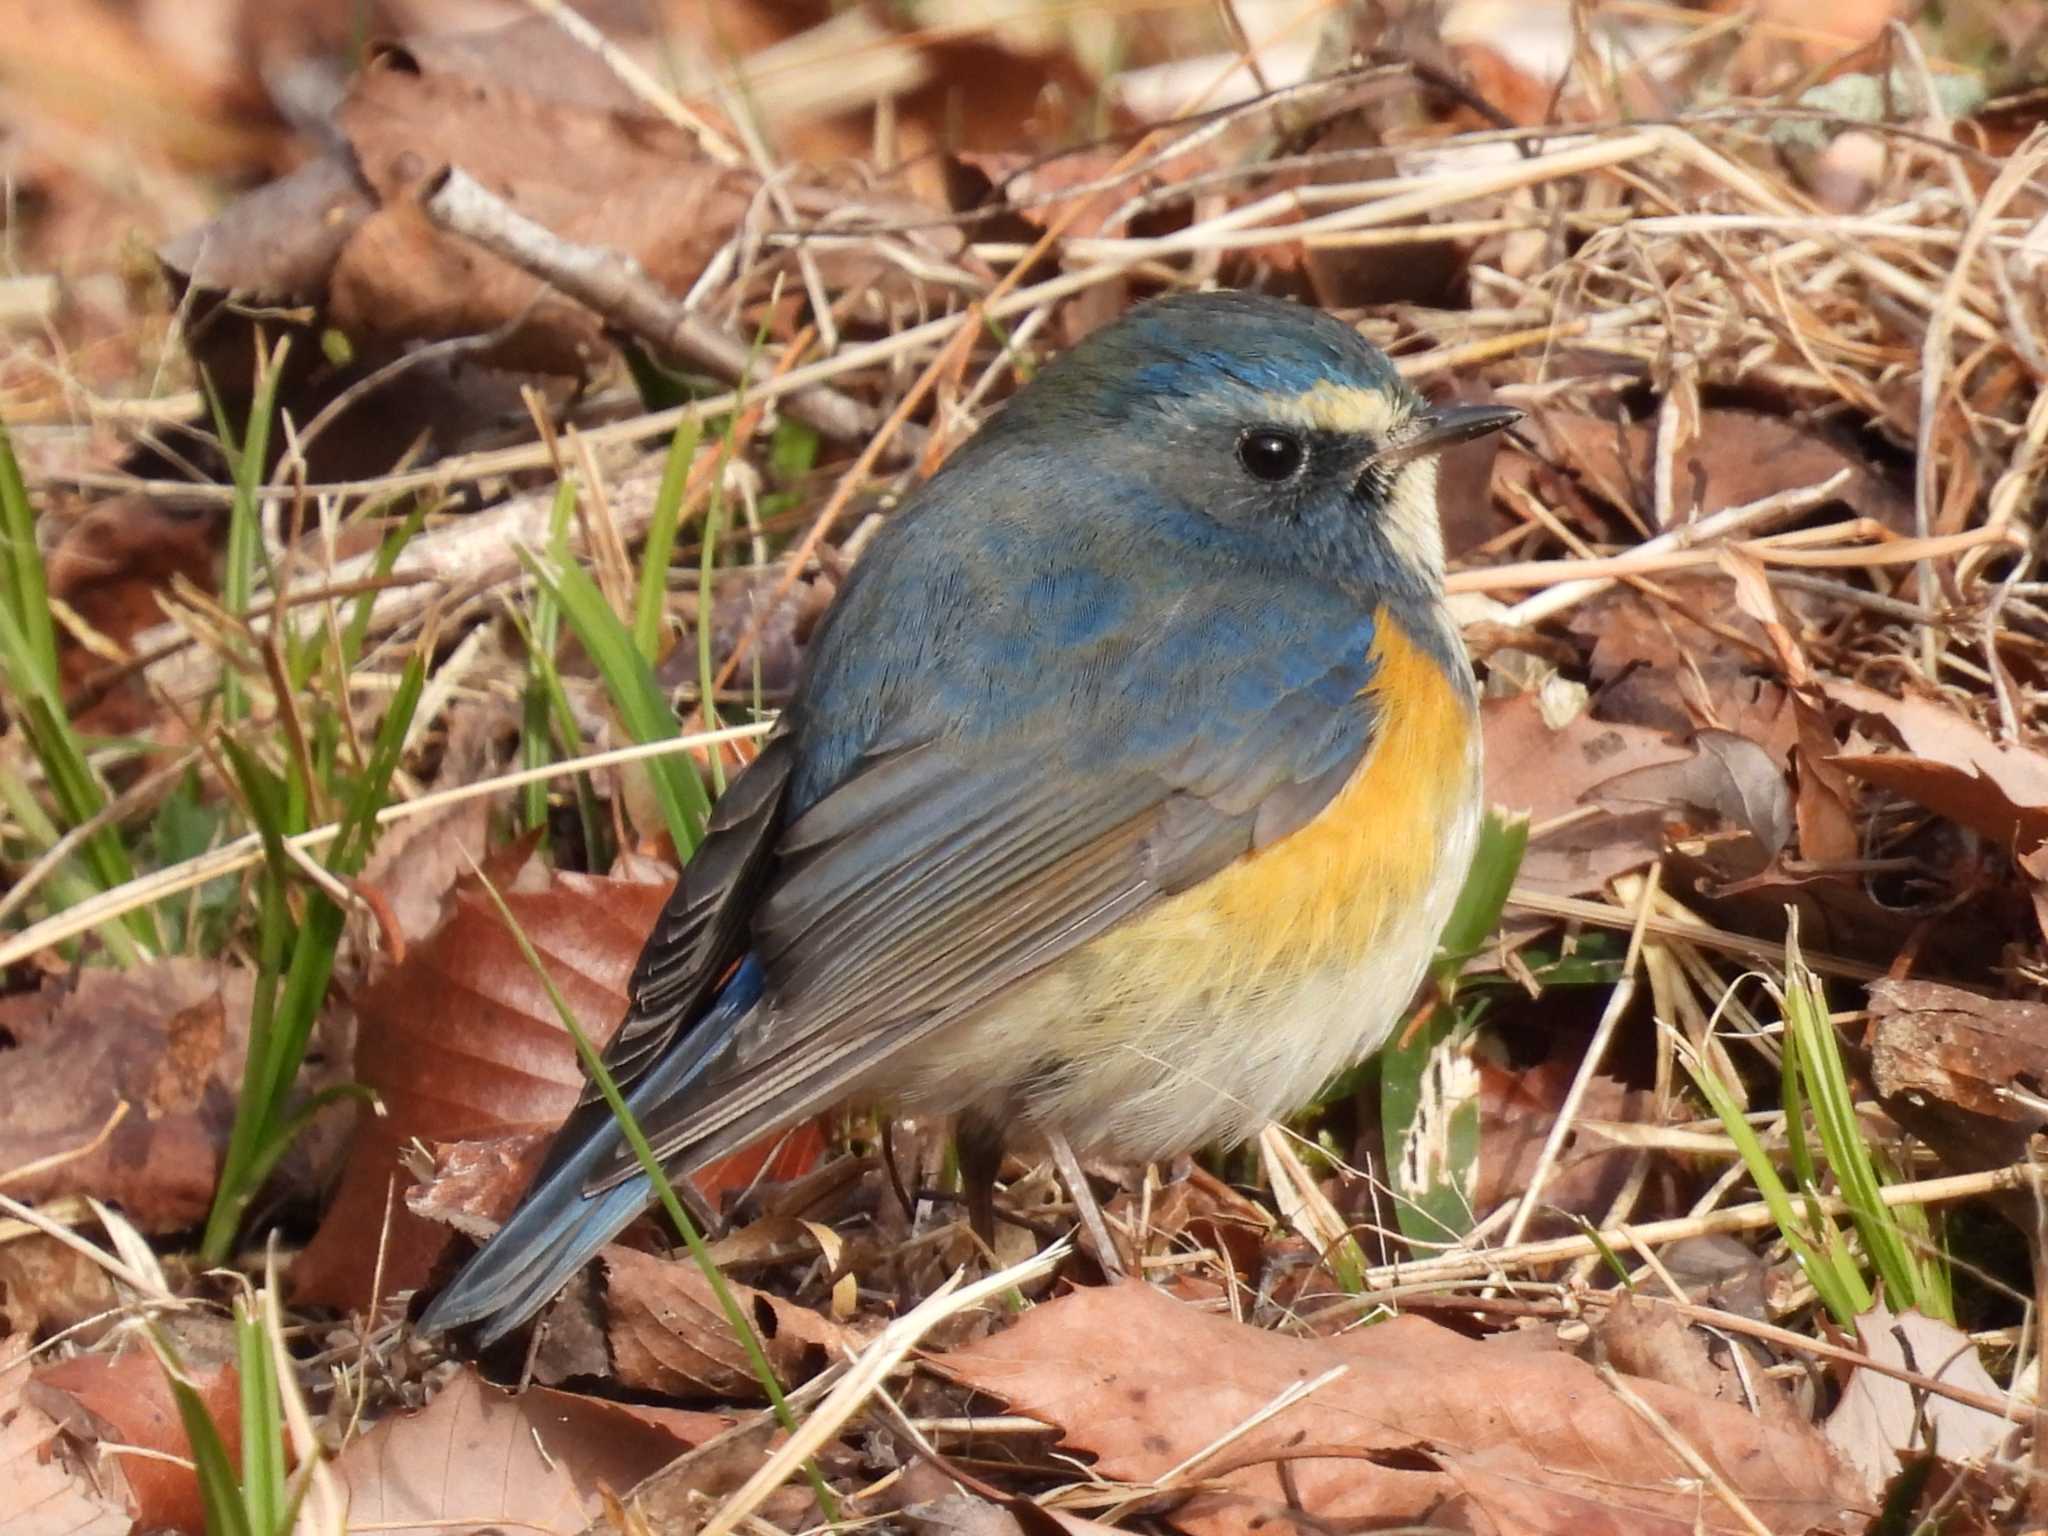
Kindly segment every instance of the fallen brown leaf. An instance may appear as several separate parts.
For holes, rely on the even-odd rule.
[[[1774,1361],[1751,1340],[1689,1322],[1672,1309],[1640,1301],[1624,1290],[1600,1321],[1594,1338],[1602,1359],[1626,1375],[1657,1381],[1691,1394],[1748,1408],[1770,1423],[1784,1424],[1796,1434],[1809,1427],[1782,1381],[1762,1374]]]
[[[1135,1226],[1141,1210],[1150,1216],[1143,1236],[1147,1255],[1167,1256],[1206,1248],[1247,1279],[1261,1274],[1267,1243],[1276,1231],[1272,1213],[1196,1164],[1186,1176],[1173,1181],[1145,1199],[1126,1190],[1119,1193],[1105,1213]]]
[[[78,1444],[96,1448],[98,1464],[122,1480],[136,1528],[208,1536],[209,1529],[198,1480],[191,1464],[192,1451],[164,1368],[153,1352],[132,1337],[119,1353],[81,1355],[40,1366],[32,1373],[31,1398],[42,1410],[61,1423]],[[182,1338],[179,1358],[234,1459],[240,1460],[240,1375],[220,1348],[210,1362],[189,1346],[192,1334]]]
[[[1615,876],[1648,863],[1662,847],[1661,818],[1651,815],[1628,818],[1596,813],[1545,833],[1543,824],[1584,809],[1587,791],[1632,769],[1684,760],[1690,754],[1654,729],[1596,721],[1581,708],[1561,727],[1553,728],[1545,721],[1542,699],[1534,692],[1483,702],[1487,801],[1504,809],[1527,811],[1536,827],[1517,881],[1527,887],[1559,895],[1577,895],[1600,889]]]
[[[585,1079],[544,988],[486,896],[474,888],[455,897],[445,923],[359,997],[355,1077],[378,1093],[385,1113],[360,1116],[335,1201],[291,1272],[299,1301],[353,1308],[367,1304],[388,1215],[390,1226],[383,1259],[385,1294],[421,1285],[451,1238],[450,1232],[409,1212],[403,1195],[413,1182],[400,1157],[411,1142],[447,1142],[553,1130],[579,1099]],[[510,890],[504,900],[593,1041],[603,1046],[624,1014],[626,982],[667,888],[556,873],[538,890]]]
[[[1448,1529],[1486,1529],[1463,1504],[1515,1497],[1519,1533],[1633,1532],[1635,1536],[1683,1536],[1744,1528],[1662,1437],[1585,1363],[1569,1355],[1481,1343],[1416,1317],[1402,1317],[1335,1339],[1284,1338],[1198,1311],[1139,1283],[1081,1290],[1030,1311],[1013,1327],[936,1359],[940,1371],[1059,1429],[1066,1447],[1093,1456],[1097,1476],[1145,1486],[1184,1466],[1168,1505],[1174,1525],[1194,1536],[1248,1536],[1252,1531],[1425,1523]],[[1742,1409],[1649,1381],[1627,1382],[1773,1531],[1802,1532],[1853,1516],[1863,1492],[1815,1431],[1766,1425]],[[1285,1392],[1321,1380],[1303,1400],[1233,1436]]]
[[[46,1158],[60,1161],[8,1183],[8,1193],[32,1203],[75,1192],[115,1203],[144,1232],[171,1232],[196,1225],[208,1211],[239,1092],[251,986],[248,974],[214,962],[178,958],[121,973],[87,969],[73,991],[59,987],[5,1000],[0,1026],[19,1043],[0,1050],[0,1070],[10,1087],[0,1105],[0,1176]],[[103,1143],[92,1145],[124,1100],[130,1109]]]
[[[726,1432],[739,1421],[736,1414],[689,1410],[588,1396],[538,1385],[519,1394],[518,1403],[553,1456],[573,1461],[579,1482],[623,1492],[658,1467]]]
[[[1792,796],[1781,767],[1763,747],[1730,731],[1709,729],[1694,735],[1690,757],[1633,769],[1604,780],[1587,796],[1596,803],[1622,808],[1654,809],[1660,812],[1699,811],[1750,834],[1767,863],[1784,847],[1792,828]]]
[[[5,1486],[8,1527],[13,1536],[125,1536],[135,1528],[135,1518],[117,1493],[101,1488],[63,1435],[59,1423],[26,1398],[28,1334],[19,1332],[0,1339],[0,1486]]]
[[[497,364],[581,375],[605,349],[599,318],[468,242],[436,231],[418,207],[418,188],[447,165],[460,166],[558,235],[629,255],[670,291],[683,291],[744,216],[759,179],[704,160],[692,135],[646,113],[615,84],[600,104],[586,88],[608,72],[546,24],[518,29],[513,40],[489,53],[431,43],[382,45],[350,83],[334,121],[347,149],[232,203],[215,221],[165,246],[166,263],[196,288],[211,293],[243,292],[313,304],[359,347],[486,333],[517,320],[520,328],[491,354]],[[547,59],[547,66],[522,69],[515,62],[530,53]]]
[[[409,945],[431,933],[443,916],[445,900],[460,878],[481,862],[488,845],[489,801],[471,798],[433,816],[398,822],[383,833],[375,852],[365,867],[358,883],[375,891],[390,913],[402,942]],[[463,782],[444,770],[443,784]]]
[[[2043,1122],[2037,1096],[2048,1082],[2048,1004],[1990,997],[1934,982],[1886,979],[1869,987],[1871,1067],[1874,1084],[1882,1095],[1918,1094],[1975,1114],[2039,1129]]]
[[[419,188],[444,166],[456,165],[563,239],[630,255],[659,286],[683,293],[744,217],[759,178],[703,160],[691,135],[655,118],[595,109],[528,93],[490,76],[445,73],[397,46],[379,53],[355,79],[336,119],[379,205],[339,253],[327,285],[330,321],[353,335],[398,340],[486,333],[532,312],[496,360],[557,372],[583,373],[605,349],[597,316],[548,294],[541,282],[460,239],[436,231],[418,207]]]
[[[0,1314],[15,1331],[39,1340],[100,1318],[99,1325],[73,1337],[90,1345],[112,1324],[111,1315],[123,1302],[108,1272],[91,1257],[43,1232],[32,1232],[0,1244]]]
[[[623,1247],[605,1250],[610,1341],[616,1380],[627,1388],[687,1397],[752,1397],[760,1388],[743,1350],[701,1271],[687,1257],[667,1262]],[[806,1379],[861,1343],[858,1333],[805,1307],[728,1281],[741,1307],[746,1310],[781,1381],[787,1386]]]
[[[2016,862],[2027,878],[2031,903],[2033,907],[2037,926],[2044,938],[2048,938],[2048,844],[2018,856]]]
[[[1479,1219],[1525,1192],[1580,1064],[1578,1055],[1559,1052],[1529,1067],[1508,1070],[1482,1061],[1479,1070],[1479,1136],[1476,1178],[1471,1197],[1474,1219]],[[1596,1123],[1641,1122],[1649,1117],[1653,1096],[1600,1073],[1592,1079],[1578,1109],[1575,1126],[1543,1188],[1542,1208],[1528,1236],[1570,1229],[1572,1216],[1598,1217],[1612,1205],[1638,1152],[1597,1134]]]
[[[1860,684],[1828,678],[1822,685],[1828,699],[1861,715],[1882,720],[1906,749],[1904,753],[1849,753],[1836,755],[1832,762],[1852,776],[1889,789],[1976,832],[2010,853],[2026,854],[2048,839],[2048,755],[2028,747],[1998,742],[1974,722],[1946,705],[1918,696],[1896,699]]]
[[[1790,695],[1796,738],[1797,794],[1795,810],[1800,853],[1814,863],[1839,863],[1855,859],[1861,843],[1854,813],[1856,793],[1845,772],[1833,761],[1836,743],[1826,724],[1824,702],[1807,689]]]
[[[1873,1495],[1899,1471],[1901,1456],[1935,1450],[1946,1460],[1958,1464],[1998,1454],[2018,1430],[2018,1420],[1927,1392],[1892,1375],[1859,1366],[1852,1371],[1840,1401],[1825,1423],[1826,1438],[1864,1477]],[[1857,1339],[1864,1352],[1882,1364],[1919,1373],[2002,1402],[2006,1396],[1984,1369],[1970,1338],[1952,1325],[1911,1310],[1895,1314],[1881,1302],[1857,1319]]]
[[[386,1418],[343,1449],[333,1467],[347,1491],[351,1526],[377,1529],[389,1536],[444,1536],[498,1525],[523,1531],[577,1533],[602,1510],[598,1488],[627,1488],[678,1452],[686,1442],[639,1418],[626,1430],[610,1407],[592,1408],[567,1393],[535,1392],[515,1396],[486,1385],[472,1370],[459,1371],[419,1413]]]
[[[1673,466],[1674,496],[1680,516],[1704,516],[1783,492],[1824,483],[1845,468],[1852,474],[1836,498],[1856,515],[1871,517],[1900,532],[1911,531],[1911,501],[1886,475],[1858,454],[1786,417],[1737,408],[1705,407]],[[1654,419],[1620,422],[1576,412],[1551,410],[1538,413],[1522,430],[1546,448],[1552,461],[1569,469],[1585,487],[1611,505],[1651,515],[1659,426]]]
[[[1675,571],[1658,580],[1658,597],[1623,584],[1595,594],[1572,610],[1565,625],[1587,652],[1587,669],[1603,718],[1675,731],[1718,725],[1757,740],[1780,758],[1794,736],[1789,723],[1777,720],[1786,691],[1756,673],[1766,638],[1759,625],[1728,603],[1728,583],[1713,575]]]

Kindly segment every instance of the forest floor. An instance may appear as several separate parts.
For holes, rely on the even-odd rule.
[[[1958,1533],[2048,1529],[2039,1383],[2048,1022],[2048,580],[2037,564],[2048,397],[2048,7],[1581,4],[808,5],[0,1],[0,333],[0,1528],[11,1533],[902,1529],[923,1536],[1304,1531]],[[1517,405],[1523,422],[1446,460],[1442,498],[1453,604],[1480,675],[1491,829],[1433,978],[1388,1051],[1251,1145],[1154,1168],[1088,1168],[1131,1280],[1107,1284],[1055,1169],[1012,1157],[993,1251],[963,1221],[945,1127],[846,1110],[706,1177],[721,1224],[694,1258],[665,1221],[643,1221],[512,1342],[484,1352],[414,1332],[415,1304],[510,1207],[585,1082],[564,1012],[603,1044],[647,932],[711,799],[756,750],[843,575],[899,500],[1044,362],[1145,296],[1210,285],[1290,295],[1352,320],[1427,397]]]

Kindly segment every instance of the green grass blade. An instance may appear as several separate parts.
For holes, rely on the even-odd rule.
[[[1724,1127],[1786,1242],[1824,1304],[1840,1326],[1853,1329],[1856,1318],[1870,1307],[1871,1296],[1853,1266],[1846,1267],[1816,1245],[1803,1227],[1793,1201],[1739,1103],[1714,1074],[1688,1051],[1683,1061],[1696,1086]]]
[[[399,557],[424,526],[428,505],[423,498],[417,500],[399,527],[390,531],[381,542],[371,569],[371,579],[378,582],[389,576]],[[375,590],[364,592],[356,599],[344,635],[344,658],[351,667],[361,657],[378,594]]]
[[[1440,940],[1434,971],[1441,987],[1451,988],[1466,962],[1478,953],[1498,929],[1506,902],[1526,852],[1531,823],[1526,813],[1507,813],[1490,808],[1481,824],[1475,854]]]
[[[166,1336],[152,1323],[147,1334],[168,1380],[191,1451],[209,1536],[260,1536],[251,1526],[235,1470],[224,1441],[198,1392],[191,1383]]]
[[[424,688],[427,657],[416,651],[409,659],[380,725],[368,761],[339,821],[339,830],[325,862],[336,875],[353,876],[365,865],[376,834],[376,818],[388,799],[390,783],[398,768],[406,740]]]
[[[49,792],[64,826],[81,827],[103,813],[110,801],[106,787],[88,760],[83,743],[66,714],[53,654],[46,666],[36,622],[13,608],[13,593],[42,587],[41,555],[32,545],[25,551],[11,551],[10,561],[17,569],[9,579],[8,600],[0,603],[0,678],[13,698],[24,738],[43,770]],[[91,834],[78,848],[76,860],[101,891],[113,890],[133,878],[133,865],[115,827],[108,825]],[[124,964],[140,949],[160,953],[163,943],[152,910],[139,908],[121,920],[133,943],[123,946]],[[43,846],[53,846],[60,834],[58,826],[38,812],[24,823],[48,832]],[[33,801],[23,785],[19,798]]]
[[[530,619],[514,608],[510,613],[527,652],[528,675],[522,698],[521,751],[522,767],[540,768],[555,760],[549,722],[559,719],[562,750],[572,757],[580,750],[580,733],[562,688],[554,659],[560,631],[559,606],[548,591],[540,588],[533,598]],[[566,561],[566,531],[576,503],[576,483],[566,478],[559,482],[551,509],[549,545],[550,555],[558,564]],[[546,829],[549,794],[547,783],[537,780],[522,788],[523,825]],[[586,780],[578,775],[579,790]]]
[[[244,619],[252,606],[258,567],[266,563],[262,535],[264,503],[260,493],[267,466],[270,432],[290,338],[284,336],[266,357],[258,334],[255,386],[244,434],[235,434],[222,401],[208,378],[202,377],[220,445],[229,465],[232,487],[228,535],[223,572],[222,607],[231,616]],[[223,668],[222,718],[231,723],[244,718],[249,710],[245,687],[233,665]]]
[[[259,948],[260,962],[242,1090],[200,1252],[209,1264],[222,1262],[230,1251],[244,1211],[304,1120],[291,1114],[289,1102],[327,991],[346,915],[318,886],[306,890],[304,916],[293,924],[284,894],[294,876],[282,840],[300,828],[292,818],[303,815],[303,802],[228,737],[222,750],[241,786],[265,850]],[[409,661],[382,721],[364,772],[347,803],[326,866],[343,878],[359,872],[372,847],[376,823],[424,685],[426,656],[416,653]]]
[[[628,1108],[613,1076],[582,1028],[514,914],[493,883],[478,869],[479,882],[533,973],[541,983],[560,1022],[572,1040],[590,1082],[597,1087],[672,1222],[712,1290],[733,1333],[786,1433],[796,1433],[797,1421],[756,1332],[678,1196],[660,1162]],[[806,1459],[806,1473],[825,1519],[830,1523],[838,1519],[836,1501],[813,1460]]]
[[[45,849],[54,845],[62,835],[25,780],[0,762],[0,803],[30,842]],[[60,911],[101,893],[102,888],[72,861],[68,861],[52,872],[46,883],[48,907]],[[111,919],[92,930],[120,966],[133,967],[147,957],[124,922]]]
[[[21,627],[23,652],[27,664],[44,677],[54,680],[58,674],[55,628],[48,600],[44,567],[35,532],[33,510],[6,425],[0,421],[0,609],[12,611]]]
[[[1935,1276],[1906,1229],[1907,1215],[1888,1206],[1881,1197],[1885,1181],[1856,1112],[1852,1087],[1828,1011],[1823,984],[1801,959],[1795,922],[1787,938],[1787,983],[1783,995],[1788,1062],[1796,1051],[1800,1078],[1812,1100],[1816,1133],[1872,1267],[1893,1309],[1915,1308],[1946,1322],[1946,1276]],[[1925,1211],[1914,1213],[1925,1223]]]
[[[724,524],[725,500],[723,493],[724,465],[732,447],[729,438],[714,474],[712,490],[707,503],[700,549],[698,580],[698,621],[696,627],[700,725],[706,730],[717,730],[721,723],[715,700],[716,670],[713,652],[715,580],[718,547]],[[714,748],[709,757],[715,793],[723,793],[725,786],[722,754]]]
[[[522,550],[521,557],[540,586],[552,596],[595,665],[628,735],[637,743],[668,741],[681,734],[681,727],[650,666],[593,581],[579,566],[563,562],[543,563]],[[674,755],[651,759],[644,765],[679,858],[686,858],[699,842],[710,801],[688,758]]]
[[[238,1298],[235,1305],[235,1328],[240,1386],[243,1452],[242,1458],[244,1503],[250,1528],[257,1533],[281,1533],[284,1529],[287,1482],[281,1406],[275,1374],[275,1362],[259,1318]]]
[[[651,665],[659,660],[669,564],[672,558],[684,495],[701,437],[701,423],[693,416],[679,423],[670,444],[644,544],[636,593],[633,635],[638,652]]]

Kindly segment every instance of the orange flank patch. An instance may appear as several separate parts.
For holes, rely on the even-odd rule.
[[[1462,812],[1470,795],[1472,712],[1439,664],[1381,608],[1372,652],[1377,666],[1368,691],[1379,711],[1377,738],[1349,783],[1305,826],[1220,873],[1189,896],[1216,918],[1219,931],[1254,935],[1286,932],[1311,954],[1364,954],[1392,925],[1393,916],[1422,900],[1436,878],[1450,822]]]
[[[1463,689],[1382,610],[1370,697],[1378,712],[1376,739],[1348,782],[1308,823],[1065,955],[951,1038],[942,1082],[927,1097],[948,1102],[949,1082],[1012,1082],[1020,1038],[1027,1032],[1039,1057],[1071,1065],[1032,1085],[1027,1112],[1036,1122],[1130,1157],[1154,1157],[1211,1138],[1240,1140],[1303,1102],[1324,1081],[1384,1039],[1422,974],[1470,853],[1476,788],[1475,715]]]

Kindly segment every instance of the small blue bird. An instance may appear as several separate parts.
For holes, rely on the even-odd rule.
[[[726,792],[642,953],[608,1062],[664,1168],[680,1176],[847,1098],[951,1117],[980,1223],[1005,1145],[1059,1139],[1080,1150],[1151,1160],[1253,1135],[1384,1041],[1420,981],[1471,858],[1479,812],[1479,748],[1471,667],[1445,607],[1434,455],[1514,421],[1506,407],[1429,408],[1351,328],[1304,305],[1217,292],[1146,302],[1048,367],[916,492],[875,539],[818,630],[796,695],[763,751]],[[421,1316],[428,1333],[479,1322],[492,1340],[527,1318],[652,1200],[648,1183],[601,1101],[576,1111],[523,1204]]]

